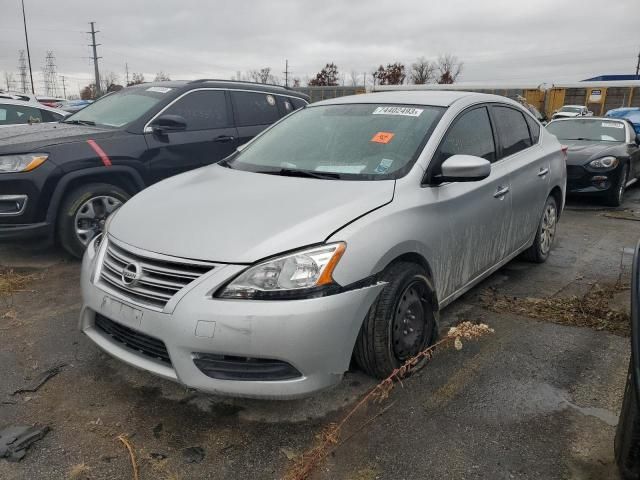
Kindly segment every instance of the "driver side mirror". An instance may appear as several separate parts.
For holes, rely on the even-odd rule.
[[[491,172],[491,163],[487,160],[483,158],[471,155],[466,155],[458,154],[450,157],[442,163],[441,168],[442,173],[437,178],[442,182],[466,182],[479,181],[488,177]]]
[[[170,115],[168,114],[159,116],[151,125],[154,132],[162,134],[173,132],[182,131],[186,130],[187,126],[186,120],[182,116],[178,115]]]
[[[639,147],[640,145],[640,133],[637,133],[635,137],[635,142]]]

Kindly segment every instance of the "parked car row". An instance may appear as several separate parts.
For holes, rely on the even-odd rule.
[[[67,100],[62,98],[52,97],[38,96],[26,93],[6,91],[0,90],[0,102],[7,100],[13,100],[20,103],[24,102],[28,102],[36,105],[30,105],[33,107],[38,107],[42,105],[67,112],[67,114],[76,112],[93,102],[93,100]]]

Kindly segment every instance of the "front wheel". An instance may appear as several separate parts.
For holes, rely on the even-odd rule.
[[[617,427],[614,445],[616,462],[621,475],[624,480],[640,480],[640,457],[638,453],[640,450],[640,421],[638,401],[633,376],[633,370],[632,363],[630,363],[624,395],[623,399],[623,403]]]
[[[556,234],[557,220],[558,216],[556,199],[552,196],[549,196],[546,201],[533,244],[523,254],[524,258],[535,263],[544,263],[548,257]]]
[[[379,378],[385,378],[405,362],[432,344],[437,334],[437,314],[432,305],[432,288],[423,268],[416,264],[407,262],[399,262],[389,267],[381,277],[387,284],[376,301],[371,307],[363,323],[357,339],[354,354],[356,362],[366,373]]]
[[[611,187],[610,191],[606,194],[605,201],[606,205],[616,207],[622,205],[626,188],[626,184],[628,179],[629,166],[626,162],[622,167],[622,169],[619,180],[617,185]]]
[[[71,192],[64,198],[58,217],[58,237],[61,244],[71,255],[81,258],[89,242],[97,235],[102,232],[107,217],[129,199],[130,195],[120,188],[110,184],[96,183],[83,186]]]

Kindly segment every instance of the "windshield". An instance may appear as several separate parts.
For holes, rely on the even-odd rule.
[[[225,163],[232,168],[263,173],[284,174],[311,172],[310,176],[326,178],[363,179],[375,180],[401,177],[408,172],[444,111],[444,107],[378,104],[348,104],[310,107],[300,110],[273,127],[240,153]]]
[[[119,92],[108,95],[89,105],[66,119],[64,123],[76,123],[112,127],[121,127],[140,118],[158,103],[171,89],[158,87],[140,88],[141,87],[124,89]]]
[[[571,119],[552,122],[546,126],[547,130],[553,134],[560,140],[584,140],[599,141],[622,142],[626,141],[626,137],[624,125],[621,121],[604,120],[600,119],[595,120],[587,119]]]
[[[564,112],[579,113],[581,112],[581,108],[577,107],[562,107],[560,110],[560,112]]]

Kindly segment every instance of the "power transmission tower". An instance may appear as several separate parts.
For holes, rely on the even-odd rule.
[[[19,63],[18,68],[20,80],[20,88],[23,93],[27,93],[27,70],[25,52],[24,50],[19,50]]]
[[[56,97],[58,95],[57,86],[57,75],[56,70],[55,57],[52,51],[47,51],[43,73],[45,85],[45,89],[48,96]]]
[[[92,42],[89,46],[93,47],[93,56],[92,58],[94,63],[95,83],[96,97],[99,97],[101,93],[101,88],[99,71],[98,60],[100,57],[97,56],[97,46],[101,45],[96,43],[95,38],[95,34],[100,32],[95,30],[95,22],[90,22],[91,27],[91,31],[86,33],[90,33],[92,37]]]
[[[66,99],[66,91],[65,76],[63,75],[61,76],[63,91],[63,98]]]

